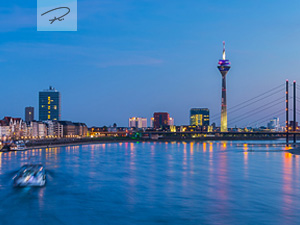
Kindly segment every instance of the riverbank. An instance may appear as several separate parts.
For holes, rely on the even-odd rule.
[[[300,155],[300,148],[298,145],[297,147],[292,149],[288,150],[289,153],[297,155]]]
[[[41,143],[37,144],[29,145],[26,144],[26,150],[31,149],[50,148],[60,147],[69,146],[80,145],[87,144],[85,145],[93,144],[97,144],[114,143],[133,142],[133,143],[138,142],[140,142],[140,140],[122,140],[110,139],[107,139],[103,140],[98,140],[80,141],[76,141],[60,143],[59,142]]]
[[[171,138],[151,139],[147,139],[139,138],[135,139],[131,138],[77,138],[71,139],[73,138],[63,139],[51,139],[31,140],[26,142],[26,148],[29,149],[43,148],[56,147],[69,146],[83,144],[92,144],[111,143],[138,142],[175,142],[173,141],[180,142],[193,142],[216,141],[251,141],[258,140],[256,141],[268,140],[273,141],[271,140],[276,140],[279,138],[270,138],[272,137],[266,138],[267,137],[262,138],[246,137],[248,138],[232,137],[227,138],[223,137],[204,137],[202,138],[185,138],[187,139],[179,138]]]

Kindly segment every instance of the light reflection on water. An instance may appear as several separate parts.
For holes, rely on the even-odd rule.
[[[279,145],[275,142],[227,142],[212,141],[208,142],[121,143],[82,145],[41,149],[18,152],[0,153],[0,199],[2,203],[0,210],[0,224],[21,224],[24,220],[28,224],[135,224],[139,223],[156,224],[244,224],[294,224],[300,221],[299,166],[299,156],[277,150],[287,150],[283,145]],[[16,189],[12,188],[11,179],[22,165],[29,162],[43,163],[47,171],[47,185],[43,188],[32,188]]]

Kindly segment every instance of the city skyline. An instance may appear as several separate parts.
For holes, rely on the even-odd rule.
[[[39,103],[40,101],[38,112],[39,110],[39,121],[44,121],[49,120],[50,115],[50,120],[57,120],[64,121],[61,118],[61,96],[59,91],[54,88],[55,87],[50,86],[49,89],[45,89],[39,92]],[[241,111],[237,121],[241,121],[240,118],[246,115],[250,112],[246,104],[246,112],[245,109],[245,103],[252,105],[253,103],[260,102],[264,107],[269,104],[274,102],[269,102],[269,97],[278,96],[279,92],[278,91],[282,85],[278,86],[273,88],[273,89],[245,101],[230,108],[230,113],[232,116],[232,110],[233,108],[233,115],[237,111]],[[241,128],[252,127],[256,128],[263,127],[268,127],[267,121],[269,122],[272,116],[278,116],[283,118],[283,110],[280,110],[279,116],[276,114],[268,115],[268,119],[266,116],[263,121],[260,119],[254,123],[251,120],[250,125],[239,126]],[[222,113],[213,115],[213,120],[207,124],[209,125],[213,124],[217,125],[217,121],[222,117]],[[26,122],[26,118],[29,116],[27,111],[29,107],[34,116],[34,107],[30,106],[25,106],[25,112],[24,116],[25,117],[21,116]],[[170,117],[171,125],[181,126],[182,125],[186,126],[187,124],[174,124],[174,118]],[[271,107],[267,107],[267,109],[277,105],[283,101],[278,102],[280,98],[275,100],[276,104],[272,104]],[[149,118],[150,125],[146,122],[149,126],[147,127],[152,127],[152,121],[153,117]],[[265,113],[267,111],[264,109],[257,108],[261,110],[257,111]],[[46,107],[44,104],[48,104],[47,110],[43,110],[43,107]],[[234,125],[227,128],[235,128],[238,126]],[[191,108],[190,111],[193,110],[200,109],[198,108]],[[112,126],[112,124],[106,125],[106,124],[102,126]],[[292,114],[291,109],[290,109],[288,114]],[[52,112],[48,111],[50,106]],[[189,117],[190,123],[191,125],[191,117]],[[230,119],[229,124],[233,124]],[[41,118],[41,111],[42,113],[43,120]],[[131,117],[134,118],[142,118],[140,117]],[[12,115],[4,115],[9,117]],[[147,122],[147,118],[143,117]],[[236,117],[234,121],[236,125]],[[94,124],[89,127],[95,126]],[[223,57],[224,55],[224,49],[223,51]],[[293,85],[287,85],[291,87]],[[16,116],[20,118],[20,115]],[[120,127],[126,127],[125,125]],[[53,103],[54,99],[56,101]],[[292,103],[290,101],[289,105]],[[168,112],[163,112],[168,114]],[[51,117],[55,117],[52,119],[51,118]],[[206,110],[210,110],[206,108]],[[292,82],[295,83],[296,81]],[[285,81],[288,82],[288,80]],[[40,95],[43,94],[43,96]],[[257,116],[257,114],[254,115]]]
[[[299,0],[248,1],[168,0],[47,0],[27,1],[3,1],[0,8],[0,71],[1,75],[0,148],[0,194],[3,206],[0,212],[0,224],[146,224],[229,224],[299,224],[300,196],[298,192],[300,176],[300,77],[297,70],[300,60]]]
[[[213,115],[220,113],[220,90],[221,83],[219,73],[215,67],[215,63],[220,57],[220,43],[226,39],[228,57],[235,66],[230,72],[230,79],[227,84],[228,88],[227,96],[228,108],[252,96],[253,90],[260,93],[277,85],[287,78],[297,80],[297,69],[299,48],[297,38],[300,34],[294,28],[299,16],[296,9],[300,2],[290,0],[288,4],[282,1],[272,2],[272,6],[264,2],[260,3],[260,10],[255,2],[198,2],[194,1],[189,3],[130,1],[112,1],[112,3],[99,3],[95,1],[88,1],[93,7],[86,3],[78,3],[78,32],[71,33],[53,32],[36,32],[36,18],[35,3],[17,1],[3,3],[2,14],[7,22],[0,25],[3,36],[0,63],[4,83],[14,83],[16,90],[22,90],[22,95],[17,92],[12,93],[7,85],[2,88],[2,93],[10,93],[9,97],[2,99],[4,106],[1,115],[21,116],[26,106],[31,105],[38,109],[36,93],[42,88],[50,84],[56,87],[63,95],[62,119],[87,122],[89,126],[95,125],[100,126],[116,123],[121,126],[126,126],[128,118],[135,115],[148,118],[156,111],[168,111],[175,119],[177,124],[189,124],[189,109],[195,107],[208,107]],[[120,108],[124,109],[122,114],[116,113]],[[221,16],[218,10],[223,8],[224,12]],[[133,101],[140,103],[129,107]],[[256,66],[248,70],[250,64]],[[163,13],[166,9],[168,17]]]
[[[251,112],[247,106],[259,102],[264,107],[258,108],[258,112],[262,113],[263,116],[267,109],[271,108],[281,103],[285,104],[285,100],[284,103],[280,92],[279,92],[281,85],[258,95],[251,99],[247,99],[247,100],[230,108],[230,114],[240,111],[240,115],[234,118],[234,123],[230,120],[228,124],[237,124],[235,120],[242,121],[250,115],[251,117]],[[65,120],[61,120],[61,97],[60,92],[50,85],[49,88],[39,92],[39,121],[53,120],[63,121]],[[253,121],[250,122],[251,125],[237,126],[230,126],[227,128],[246,128],[251,127],[255,128],[264,127],[268,127],[270,126],[266,123],[270,121],[272,116],[284,117],[282,109],[280,111],[266,117],[264,117],[262,121],[261,118],[253,123]],[[213,115],[213,120],[205,125],[213,125],[218,127],[216,122],[222,117],[222,113]],[[26,121],[29,116],[27,110],[30,108],[31,113],[34,115],[34,107],[30,106],[25,107],[25,112],[24,117],[20,116]],[[132,119],[139,118],[143,118],[146,120],[146,124],[150,126],[143,126],[146,127],[152,127],[153,117],[149,119],[150,125],[147,122],[147,118],[143,117],[132,117]],[[170,125],[185,126],[188,124],[174,124],[174,118],[170,118]],[[277,99],[274,101],[270,102],[270,101],[269,97],[278,96],[280,93],[281,98]],[[291,87],[296,85],[296,81],[289,85],[286,79],[287,86]],[[197,125],[192,123],[191,116],[190,115],[190,125]],[[197,110],[201,108],[191,108],[190,112],[193,110]],[[223,59],[225,54],[225,49],[223,49]],[[292,114],[292,109],[290,109],[288,114]],[[92,125],[89,127],[94,127],[98,125]],[[257,117],[256,111],[253,114]],[[102,125],[105,126],[112,126],[111,124],[109,125]],[[271,104],[271,107],[265,107]],[[204,108],[206,110],[210,111],[208,108]],[[9,117],[12,115],[4,115]],[[239,119],[244,116],[244,119]],[[116,122],[112,125],[115,126]],[[168,114],[168,112],[162,112]],[[120,126],[123,127],[128,127],[126,126]],[[221,130],[223,128],[220,126]],[[291,102],[288,103],[291,105]],[[224,89],[222,86],[222,90]],[[300,87],[296,87],[299,89]]]

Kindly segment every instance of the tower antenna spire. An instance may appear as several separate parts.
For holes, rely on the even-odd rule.
[[[223,41],[223,60],[227,59],[226,58],[225,47],[225,41]]]

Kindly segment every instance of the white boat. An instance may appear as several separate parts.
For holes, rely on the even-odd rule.
[[[17,174],[13,179],[14,186],[16,187],[35,186],[44,186],[46,183],[46,176],[44,167],[40,164],[29,164],[21,167],[21,168]]]
[[[23,140],[18,140],[20,141],[15,141],[12,145],[11,143],[10,150],[15,151],[21,151],[26,149],[26,148],[25,144]]]

